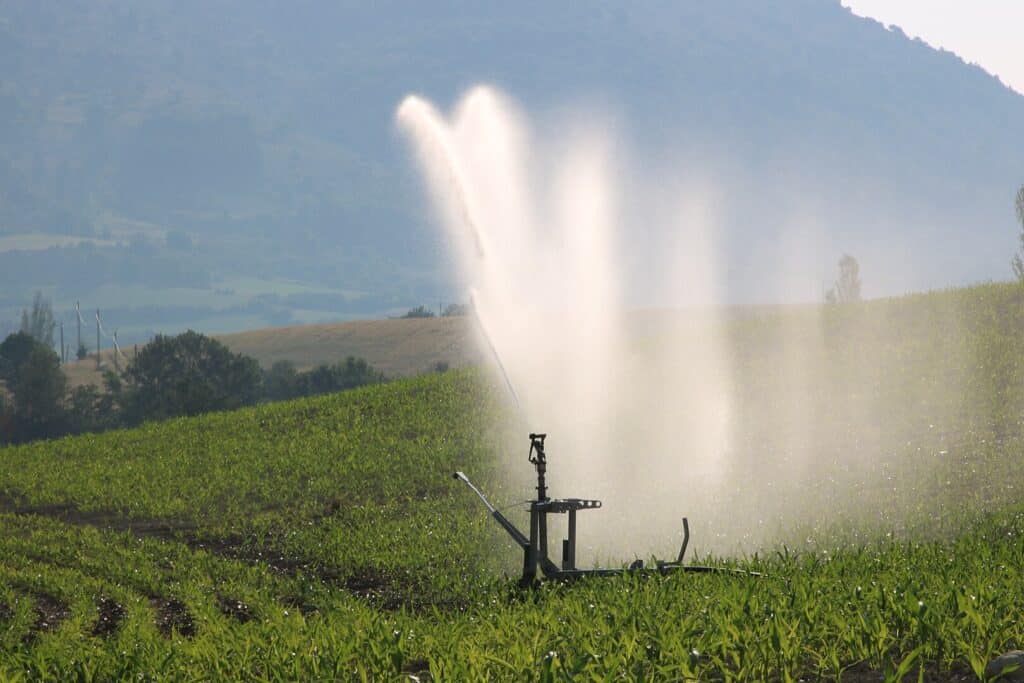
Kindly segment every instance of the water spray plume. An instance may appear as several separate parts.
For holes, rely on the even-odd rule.
[[[923,431],[971,406],[954,376],[940,398],[934,384],[891,384],[909,376],[891,352],[893,333],[880,322],[877,330],[855,311],[802,307],[745,310],[723,307],[724,237],[717,229],[720,211],[730,210],[719,184],[692,168],[633,166],[603,127],[580,124],[594,119],[588,114],[561,122],[550,135],[535,135],[507,99],[490,87],[473,88],[446,117],[419,97],[409,97],[399,106],[397,120],[412,140],[454,254],[461,286],[469,289],[482,340],[496,361],[491,365],[519,408],[509,421],[548,433],[552,479],[578,492],[603,500],[609,513],[602,515],[600,529],[581,538],[581,552],[597,561],[627,559],[635,553],[671,556],[682,514],[692,518],[697,552],[751,552],[838,517],[894,524],[896,505],[908,515],[923,508],[914,496],[864,505],[865,494],[892,489],[893,449],[911,444],[922,453],[932,447],[911,430],[923,421]],[[941,342],[952,367],[972,367],[960,335]],[[519,439],[498,449],[511,455],[508,476],[522,483]],[[777,279],[801,276],[785,258],[777,260]],[[797,235],[813,235],[818,226],[802,220]],[[808,248],[802,238],[786,249],[790,256]],[[897,364],[882,373],[880,362]]]
[[[700,374],[702,380],[721,382],[725,373],[714,375],[694,368],[698,363],[717,369],[713,336],[691,338],[687,350],[694,360],[658,365],[658,359],[639,359],[629,334],[624,291],[632,276],[625,270],[622,243],[630,241],[621,229],[615,189],[617,176],[611,140],[598,128],[573,126],[559,132],[558,154],[535,142],[509,101],[490,87],[473,88],[446,119],[420,97],[407,97],[398,108],[397,121],[412,139],[455,253],[463,286],[472,289],[472,301],[482,337],[524,423],[549,431],[559,456],[552,466],[573,475],[561,479],[605,499],[611,507],[644,511],[607,522],[603,535],[586,539],[591,551],[612,554],[660,549],[678,534],[678,518],[689,471],[708,472],[717,469],[700,463],[721,457],[721,430],[693,423],[709,396],[725,396],[722,387],[665,388],[666,382],[686,382],[688,370]],[[693,270],[702,254],[683,254],[673,269]],[[689,293],[713,302],[712,291]],[[654,517],[664,520],[663,528],[648,527]],[[716,409],[728,410],[727,402],[715,400]],[[684,226],[691,233],[705,226]],[[687,434],[675,429],[685,423]]]

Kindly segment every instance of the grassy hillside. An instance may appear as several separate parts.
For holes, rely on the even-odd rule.
[[[179,678],[385,680],[415,675],[421,680],[773,679],[898,680],[907,672],[932,680],[978,680],[992,655],[1024,644],[1024,476],[1021,472],[1024,290],[993,285],[829,309],[782,309],[725,321],[740,417],[735,436],[737,501],[750,489],[754,462],[771,463],[758,477],[790,470],[792,482],[775,497],[820,500],[804,524],[774,531],[753,556],[702,560],[762,570],[766,579],[685,574],[662,578],[626,577],[520,591],[513,588],[518,554],[468,493],[449,478],[455,467],[469,471],[501,506],[531,494],[508,478],[504,463],[525,460],[525,439],[502,428],[501,388],[470,370],[435,374],[334,395],[0,450],[0,678],[53,679]],[[818,476],[852,451],[865,463],[832,482]],[[821,455],[805,472],[791,473],[797,447]],[[662,343],[676,332],[661,330],[642,343]]]

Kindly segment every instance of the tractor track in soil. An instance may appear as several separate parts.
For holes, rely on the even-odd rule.
[[[194,532],[199,528],[195,524],[182,520],[162,518],[129,518],[116,511],[92,510],[82,510],[73,504],[59,503],[32,505],[22,503],[16,496],[0,493],[0,513],[12,514],[20,516],[40,516],[75,526],[85,526],[120,532],[128,532],[140,537],[172,540],[184,533]]]
[[[201,526],[186,520],[167,518],[129,518],[116,511],[82,510],[71,504],[27,505],[11,494],[0,494],[0,513],[44,517],[74,526],[89,527],[116,532],[126,532],[138,538],[181,543],[194,551],[202,551],[224,558],[265,567],[275,573],[290,577],[307,576],[326,584],[341,587],[354,596],[381,610],[396,611],[403,608],[418,611],[437,609],[444,611],[457,611],[466,608],[466,601],[454,599],[422,599],[422,587],[415,581],[377,567],[369,566],[350,568],[324,564],[307,558],[288,555],[270,544],[256,546],[243,536],[233,535],[219,537],[203,535]],[[282,601],[306,615],[318,612],[319,607],[297,599],[290,600],[286,597]],[[242,623],[248,620],[237,608],[226,608],[221,604],[221,611]]]

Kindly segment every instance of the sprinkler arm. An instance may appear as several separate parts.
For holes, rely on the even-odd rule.
[[[688,521],[687,517],[683,517],[682,522],[684,534],[682,543],[676,562],[678,564],[682,564],[684,559],[688,544],[690,535]]]
[[[492,516],[506,531],[513,539],[518,544],[527,552],[530,548],[530,543],[529,539],[493,506],[489,502],[483,494],[468,478],[462,471],[457,471],[453,474],[453,478],[463,481],[480,499],[487,508]]]

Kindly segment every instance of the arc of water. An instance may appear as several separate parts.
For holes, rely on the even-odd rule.
[[[429,155],[431,159],[440,160],[449,185],[457,196],[458,211],[462,221],[468,228],[473,237],[478,256],[482,258],[486,257],[483,235],[479,229],[469,202],[464,175],[458,161],[457,155],[452,147],[446,127],[431,105],[417,96],[411,95],[404,99],[397,111],[397,119],[408,127],[424,131],[426,135],[416,136],[417,142],[425,147],[430,146],[434,153]]]
[[[412,95],[405,98],[397,110],[397,119],[413,131],[416,140],[421,146],[421,152],[433,161],[441,163],[447,184],[455,194],[458,214],[472,235],[478,256],[482,259],[488,258],[484,245],[484,238],[474,217],[458,156],[451,143],[446,125],[430,104],[417,96]],[[473,316],[484,340],[503,378],[517,410],[522,411],[519,397],[484,322],[480,316],[476,292],[471,286],[469,294]]]
[[[485,237],[475,217],[464,173],[448,128],[429,102],[414,94],[403,99],[396,114],[399,123],[413,131],[415,139],[420,146],[420,153],[431,163],[438,164],[444,176],[444,184],[450,187],[455,196],[456,212],[472,236],[477,256],[481,259],[486,259]],[[476,291],[470,287],[469,297],[477,327],[503,378],[517,410],[521,413],[522,409],[518,394],[495,344],[480,316]]]

